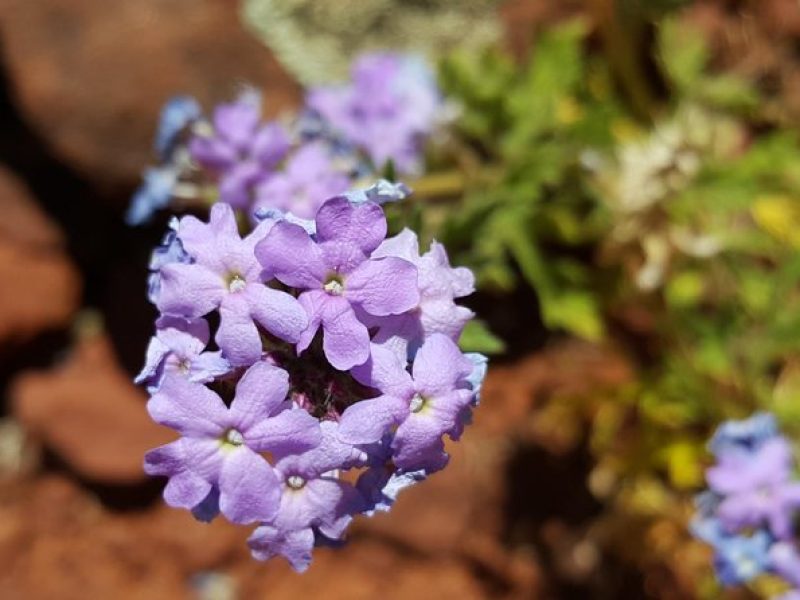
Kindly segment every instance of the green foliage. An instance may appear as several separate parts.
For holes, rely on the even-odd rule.
[[[528,60],[519,65],[498,49],[452,55],[441,64],[441,79],[448,95],[459,104],[460,114],[443,163],[456,183],[448,209],[425,208],[418,213],[423,230],[448,244],[455,262],[474,268],[480,288],[509,293],[518,285],[529,285],[538,295],[542,320],[549,329],[626,348],[634,359],[635,381],[614,392],[576,404],[586,410],[545,408],[544,412],[585,422],[602,481],[619,482],[604,493],[619,517],[685,521],[692,495],[702,486],[708,436],[722,420],[745,417],[757,410],[774,410],[786,431],[800,433],[800,142],[796,132],[766,129],[758,113],[760,101],[755,82],[711,70],[711,53],[702,33],[668,16],[659,23],[654,57],[668,84],[670,96],[653,125],[637,121],[611,76],[608,60],[588,51],[586,24],[577,20],[546,31],[537,37]],[[498,352],[502,347],[481,323],[464,333],[464,348]],[[698,593],[713,598],[716,588],[698,579]]]

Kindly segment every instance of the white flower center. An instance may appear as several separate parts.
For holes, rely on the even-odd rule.
[[[305,485],[306,481],[301,476],[297,475],[292,475],[287,478],[286,482],[289,487],[296,490],[301,488]]]
[[[426,403],[426,399],[419,394],[415,394],[410,402],[409,408],[412,413],[417,413],[422,410]]]
[[[338,296],[342,295],[344,288],[342,282],[336,279],[332,279],[324,284],[323,288],[327,293],[331,295]]]
[[[228,284],[228,288],[231,293],[236,293],[242,291],[246,287],[247,283],[245,279],[239,274],[235,274],[230,277]]]
[[[227,431],[225,438],[226,443],[236,446],[241,446],[244,442],[244,438],[241,432],[235,429],[231,429]]]

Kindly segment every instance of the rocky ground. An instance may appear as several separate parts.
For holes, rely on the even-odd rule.
[[[161,481],[147,479],[140,469],[143,451],[170,439],[170,433],[152,424],[144,411],[145,395],[131,383],[152,328],[153,313],[143,294],[147,256],[163,230],[163,222],[137,231],[124,227],[121,216],[143,166],[150,160],[150,140],[161,103],[175,92],[191,92],[207,105],[226,98],[244,81],[266,89],[271,113],[297,101],[299,89],[265,48],[241,29],[230,0],[38,0],[0,0],[0,317],[0,597],[11,600],[110,598],[349,598],[591,598],[686,597],[675,585],[667,596],[584,536],[590,520],[602,508],[585,487],[591,464],[587,453],[560,442],[573,433],[537,421],[537,410],[549,398],[584,394],[623,384],[632,376],[628,360],[617,351],[560,340],[546,340],[532,318],[534,298],[520,295],[499,308],[496,300],[477,297],[475,302],[492,308],[499,330],[515,331],[514,353],[491,369],[483,404],[463,441],[452,447],[451,467],[403,495],[392,513],[358,521],[344,550],[320,549],[309,572],[299,577],[278,560],[263,565],[250,560],[244,542],[248,531],[219,522],[206,526],[160,502]],[[785,70],[780,56],[797,48],[800,20],[784,18],[793,0],[757,3],[758,19],[741,19],[734,2],[697,2],[695,17],[716,39],[720,64],[744,71],[763,68],[777,91],[795,103],[797,71]],[[514,1],[503,7],[511,44],[520,51],[531,30],[576,11],[580,2]],[[502,323],[508,314],[526,314],[529,328],[519,336],[519,323]],[[739,52],[753,37],[765,41],[760,52]],[[795,42],[767,43],[776,33]]]

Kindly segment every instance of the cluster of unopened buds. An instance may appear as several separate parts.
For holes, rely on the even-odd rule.
[[[190,182],[194,190],[206,185],[214,199],[207,222],[191,215],[172,219],[170,230],[151,260],[149,296],[160,313],[143,368],[137,379],[151,393],[147,408],[153,420],[178,432],[180,438],[145,455],[146,473],[169,478],[163,494],[168,505],[189,509],[202,522],[221,514],[232,523],[256,526],[248,542],[256,559],[284,556],[298,572],[308,567],[315,544],[339,541],[354,516],[388,510],[400,491],[446,466],[445,438],[458,440],[477,403],[486,365],[485,356],[461,353],[457,342],[472,312],[454,301],[473,292],[474,280],[470,270],[451,267],[444,247],[435,242],[421,255],[416,234],[407,229],[388,239],[383,204],[403,199],[409,192],[404,185],[383,180],[358,190],[352,172],[334,173],[330,168],[340,146],[355,146],[372,167],[387,159],[406,170],[414,168],[423,112],[431,105],[412,94],[421,110],[409,118],[409,109],[379,85],[388,70],[396,77],[394,59],[379,57],[356,69],[355,85],[318,91],[309,97],[321,131],[347,132],[348,117],[367,124],[377,152],[363,139],[350,140],[359,128],[340,138],[323,133],[307,143],[289,140],[277,123],[261,124],[256,100],[249,94],[216,110],[210,131],[185,98],[166,108],[157,144],[167,157],[168,195],[177,196],[187,174],[206,179]],[[131,211],[157,208],[138,198]],[[408,117],[403,128],[386,116]],[[355,98],[353,90],[364,89],[373,95]]]
[[[780,600],[800,600],[800,537],[796,522],[800,514],[800,481],[794,477],[794,462],[790,442],[779,433],[774,417],[766,413],[759,413],[744,421],[730,421],[722,425],[711,440],[710,448],[717,461],[706,473],[709,490],[697,497],[698,513],[693,524],[693,533],[714,548],[717,577],[725,585],[748,584],[765,574],[783,579],[790,590],[780,596]]]

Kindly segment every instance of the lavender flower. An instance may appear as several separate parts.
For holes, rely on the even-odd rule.
[[[347,173],[337,168],[335,161],[323,142],[317,141],[301,147],[289,157],[283,168],[269,176],[255,188],[255,200],[253,212],[265,207],[277,208],[302,218],[309,219],[313,218],[324,201],[346,191],[350,185],[350,178]]]
[[[715,549],[715,567],[718,578],[724,585],[735,585],[749,582],[761,574],[774,573],[796,586],[800,585],[800,556],[796,544],[795,518],[800,507],[800,482],[792,481],[793,465],[790,445],[778,432],[774,417],[761,412],[748,420],[723,423],[714,434],[710,447],[717,457],[717,464],[707,470],[708,491],[697,498],[698,513],[692,525],[694,535],[710,544]]]
[[[345,198],[334,198],[323,205],[316,217],[316,234],[313,239],[303,228],[285,221],[276,223],[256,249],[256,255],[266,271],[284,284],[301,290],[299,301],[308,314],[309,326],[301,335],[297,348],[300,353],[309,346],[320,326],[323,330],[323,347],[327,358],[336,369],[347,370],[368,360],[370,339],[367,327],[357,318],[356,309],[373,316],[401,314],[419,303],[416,268],[410,262],[394,257],[371,259],[370,255],[386,235],[386,220],[380,207],[372,202],[353,207]]]
[[[285,556],[296,570],[304,571],[309,564],[316,531],[331,539],[339,539],[355,513],[363,510],[364,500],[352,485],[339,479],[337,475],[337,469],[362,464],[365,457],[348,444],[343,443],[338,439],[336,423],[328,421],[321,424],[323,436],[319,446],[301,455],[288,455],[281,458],[275,463],[275,469],[282,483],[283,491],[277,516],[270,523],[257,528],[248,541],[254,557],[261,561],[277,555]]]
[[[220,325],[215,338],[225,357],[233,365],[251,364],[262,356],[262,341],[256,323],[278,338],[295,343],[309,323],[302,306],[289,294],[266,286],[261,276],[262,269],[254,254],[254,247],[274,223],[266,221],[242,240],[239,235],[233,211],[228,205],[219,203],[212,208],[209,223],[205,224],[190,215],[180,220],[178,236],[186,252],[193,260],[192,264],[170,263],[161,268],[161,289],[156,306],[165,314],[192,319],[198,318],[214,310],[219,310]]]
[[[781,541],[774,544],[770,549],[770,559],[773,570],[788,582],[794,586],[800,587],[800,549],[796,542]]]
[[[412,354],[423,340],[435,333],[443,333],[453,340],[458,340],[465,325],[475,315],[472,311],[455,303],[454,299],[471,294],[474,290],[474,276],[467,268],[451,268],[444,247],[436,242],[432,243],[429,251],[420,257],[417,235],[407,229],[383,242],[373,253],[372,257],[397,257],[409,261],[417,267],[420,302],[409,311],[403,314],[369,322],[371,326],[377,327],[378,333],[374,340],[378,344],[390,345],[400,352]]]
[[[734,531],[767,523],[773,535],[784,540],[792,535],[793,513],[800,505],[800,483],[790,482],[792,467],[791,448],[785,439],[777,437],[767,441],[750,455],[733,450],[721,455],[717,465],[708,470],[707,479],[711,490],[723,497],[718,509],[719,518],[728,529]]]
[[[305,103],[320,115],[334,133],[363,150],[368,155],[376,169],[380,169],[390,160],[400,174],[415,174],[420,171],[421,143],[433,130],[441,104],[441,99],[431,72],[422,61],[411,57],[388,53],[377,53],[360,57],[353,66],[350,83],[342,86],[318,88],[309,92]]]
[[[183,436],[178,440],[149,452],[145,459],[145,469],[149,474],[169,476],[169,482],[163,495],[169,505],[191,509],[201,504],[215,488],[219,493],[219,510],[232,522],[243,523],[270,520],[278,512],[281,494],[279,480],[272,466],[257,453],[264,452],[299,453],[314,447],[321,441],[318,422],[305,411],[292,409],[285,400],[289,389],[288,373],[267,363],[259,362],[250,367],[236,386],[236,395],[229,409],[216,393],[202,385],[193,383],[181,377],[168,377],[148,402],[148,410],[154,421],[177,430]]]
[[[347,409],[341,417],[341,438],[353,444],[377,443],[393,427],[397,427],[392,444],[394,463],[403,470],[412,471],[441,463],[443,450],[442,436],[457,428],[459,413],[472,401],[473,393],[467,387],[465,379],[472,370],[472,365],[448,337],[436,333],[427,339],[415,356],[411,375],[406,371],[405,361],[390,350],[377,346],[373,346],[369,362],[353,369],[353,376],[363,383],[380,391],[382,396],[357,403]]]
[[[137,384],[146,383],[150,392],[155,392],[168,374],[187,377],[192,382],[209,383],[231,371],[230,363],[222,357],[220,352],[204,352],[210,336],[208,323],[202,319],[189,321],[184,319],[169,317],[161,317],[156,323],[157,331],[147,348],[145,365],[135,380]]]
[[[252,201],[255,187],[270,175],[289,150],[290,143],[288,135],[282,126],[276,123],[261,124],[260,97],[255,92],[247,91],[234,102],[221,105],[214,111],[212,132],[197,132],[189,143],[189,150],[194,160],[204,168],[216,174],[219,180],[220,200],[238,208],[247,208]]]

